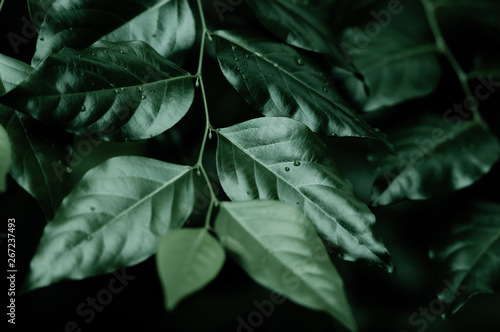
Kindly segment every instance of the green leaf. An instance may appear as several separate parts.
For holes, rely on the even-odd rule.
[[[403,123],[397,123],[392,130],[388,130],[389,136],[394,143],[398,156],[388,156],[382,151],[375,151],[368,157],[377,168],[375,181],[371,197],[371,204],[375,206],[388,204],[405,199],[418,200],[441,196],[469,186],[486,174],[500,157],[500,146],[498,140],[493,134],[482,129],[476,122],[462,120],[459,116],[446,113],[444,117],[430,113],[426,113],[417,117],[412,117]]]
[[[169,230],[181,227],[192,211],[194,200],[194,188],[191,168],[142,157],[115,157],[88,171],[81,180],[64,200],[54,219],[48,222],[30,266],[30,271],[23,287],[28,290],[46,286],[65,279],[80,279],[110,272],[122,267],[135,265],[147,259],[156,252],[159,241]]]
[[[35,27],[38,31],[45,18],[50,7],[56,0],[28,0],[28,7],[30,15],[31,22]]]
[[[351,73],[337,70],[338,77],[353,100],[359,102],[364,111],[372,111],[397,104],[407,100],[428,95],[438,87],[441,76],[441,69],[432,35],[429,31],[425,17],[411,8],[409,4],[405,4],[404,10],[399,14],[391,16],[383,26],[370,17],[379,29],[379,34],[371,35],[366,33],[368,24],[364,26],[353,28],[348,28],[343,32],[341,47],[364,78],[364,82]],[[365,91],[365,83],[368,90],[368,95]]]
[[[0,192],[5,192],[6,188],[6,177],[10,167],[11,159],[11,149],[9,137],[4,127],[0,123]]]
[[[274,291],[307,308],[326,312],[346,326],[350,331],[356,331],[356,324],[345,294],[342,279],[331,262],[324,246],[309,220],[299,211],[288,204],[276,201],[263,200],[265,201],[234,202],[222,202],[215,224],[216,231],[222,242],[228,243],[230,248],[235,248],[233,243],[237,242],[244,251],[235,251],[238,262],[249,275],[258,283]]]
[[[352,70],[352,68],[349,64],[338,46],[338,41],[334,39],[333,34],[327,24],[328,18],[328,12],[321,8],[321,1],[309,1],[305,2],[285,0],[270,0],[266,1],[254,0],[247,0],[247,2],[260,21],[266,28],[280,39],[288,44],[304,49],[329,55],[335,60],[336,64],[345,68]]]
[[[373,264],[383,265],[391,272],[393,268],[389,255],[384,246],[374,233],[372,229],[375,222],[375,217],[364,203],[355,196],[351,182],[340,174],[324,143],[304,125],[299,122],[285,118],[258,118],[231,127],[218,130],[217,169],[222,186],[227,195],[234,201],[244,201],[256,199],[273,199],[287,202],[295,206],[309,218],[323,238],[339,247],[339,253],[346,260],[363,260]]]
[[[33,67],[32,67],[25,63],[16,59],[0,54],[0,81],[2,82],[5,89],[5,93],[10,91],[24,81],[29,74],[33,71]],[[4,95],[1,92],[0,95]]]
[[[9,135],[15,143],[12,147],[12,162],[10,173],[17,183],[38,201],[47,219],[52,219],[64,196],[68,193],[70,183],[69,179],[71,170],[70,165],[72,152],[73,136],[64,132],[60,132],[42,124],[23,114],[15,112],[8,122],[7,129]]]
[[[313,61],[303,56],[291,47],[276,43],[271,40],[245,32],[223,31],[216,31],[217,56],[222,70],[229,83],[255,108],[267,116],[289,117],[302,122],[314,131],[330,135],[367,137],[377,139],[389,149],[389,144],[384,135],[373,129],[350,107]]]
[[[180,229],[169,232],[161,239],[156,258],[157,267],[161,282],[164,290],[166,302],[166,309],[173,310],[180,301],[187,296],[201,289],[217,276],[223,266],[225,259],[225,251],[218,241],[204,229]]]
[[[149,138],[158,135],[176,124],[187,112],[193,100],[194,90],[191,75],[173,63],[163,58],[144,42],[135,41],[123,43],[104,42],[95,47],[82,51],[77,51],[67,48],[49,58],[33,72],[22,84],[0,99],[5,104],[26,113],[43,122],[82,136],[88,132],[98,131],[104,140],[136,140]]]
[[[175,61],[180,61],[184,54],[190,49],[194,42],[196,32],[194,19],[187,0],[123,0],[118,3],[108,0],[56,0],[50,8],[47,14],[47,18],[42,25],[39,34],[36,51],[32,61],[33,65],[38,66],[44,59],[66,47],[78,49],[84,49],[99,41],[121,42],[135,40],[144,41],[150,45],[163,56]]]
[[[473,296],[479,294],[500,292],[500,205],[486,202],[473,202],[461,207],[453,217],[453,222],[437,237],[438,240],[433,246],[430,252],[430,257],[434,264],[436,284],[442,284],[443,280],[448,286],[443,291],[438,293],[439,299],[447,304],[446,317],[456,312]]]

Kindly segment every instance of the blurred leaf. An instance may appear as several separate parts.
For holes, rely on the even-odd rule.
[[[256,36],[246,32],[222,31],[216,31],[217,56],[223,73],[233,87],[255,108],[267,116],[290,117],[305,124],[314,131],[329,135],[366,137],[379,140],[387,149],[391,149],[385,135],[371,128],[345,101],[334,86],[324,76],[314,62],[302,56],[291,47],[279,44],[265,38]]]
[[[89,171],[65,198],[54,219],[48,222],[30,266],[30,270],[24,285],[25,291],[49,285],[65,279],[81,279],[113,271],[122,267],[135,265],[147,259],[157,251],[159,241],[169,230],[181,227],[191,213],[194,203],[194,191],[191,167],[171,164],[143,157],[115,157]]]
[[[110,0],[55,0],[47,13],[47,17],[40,29],[36,51],[32,61],[33,66],[37,66],[45,59],[66,47],[82,50],[99,41],[119,42],[137,40],[146,42],[163,56],[179,63],[182,57],[193,45],[196,33],[194,19],[187,0],[122,0],[118,3]]]
[[[5,192],[6,188],[6,177],[10,167],[11,159],[11,149],[9,137],[4,127],[0,123],[0,192]]]
[[[453,223],[441,234],[429,253],[434,265],[436,284],[441,284],[444,279],[448,287],[438,294],[439,299],[447,304],[446,317],[456,312],[473,296],[478,294],[500,292],[500,205],[486,202],[473,202],[461,207],[459,211],[453,214]]]
[[[343,34],[341,46],[345,54],[364,77],[364,83],[351,73],[345,73],[339,70],[337,74],[353,100],[356,100],[365,111],[372,111],[397,104],[407,100],[428,95],[438,87],[441,76],[441,69],[433,37],[430,33],[424,16],[406,4],[401,13],[392,15],[385,9],[371,13],[378,13],[379,20],[371,17],[373,24],[346,29]],[[365,83],[369,92],[365,92]],[[373,27],[379,28],[375,31]],[[386,14],[381,11],[385,10]]]
[[[265,200],[234,203],[230,202],[222,202],[215,224],[216,231],[223,241],[237,242],[246,249],[244,253],[235,252],[238,262],[249,275],[258,283],[280,294],[299,304],[311,309],[326,312],[346,326],[350,331],[356,331],[356,324],[352,315],[344,290],[342,279],[331,262],[324,246],[309,220],[300,211],[285,203],[276,201]]]
[[[244,201],[256,199],[273,199],[287,202],[295,206],[309,218],[323,238],[339,247],[339,255],[343,254],[343,258],[350,261],[361,260],[384,266],[387,270],[392,271],[393,267],[387,250],[373,232],[375,217],[364,203],[355,196],[351,182],[339,173],[333,160],[328,154],[326,146],[304,125],[299,122],[286,118],[259,118],[230,127],[218,130],[217,169],[224,192],[234,201]]]
[[[38,31],[41,26],[45,18],[50,7],[56,0],[28,0],[28,7],[30,15],[31,22]]]
[[[163,58],[144,42],[135,41],[123,43],[112,43],[104,42],[92,48],[82,51],[77,51],[67,48],[52,56],[32,72],[22,84],[0,99],[2,103],[29,114],[40,121],[79,135],[97,131],[104,140],[135,140],[149,138],[160,134],[174,125],[186,114],[193,100],[194,90],[191,75],[173,63]]]
[[[389,136],[394,144],[399,157],[385,155],[383,151],[374,151],[368,158],[377,166],[376,179],[372,191],[371,204],[375,206],[390,204],[400,200],[407,199],[418,200],[441,196],[471,185],[489,171],[500,156],[500,146],[497,138],[492,133],[484,131],[475,121],[465,121],[458,115],[451,115],[446,112],[444,117],[429,113],[425,113],[419,116],[411,118],[404,123],[399,123],[392,130],[388,130]]]
[[[496,34],[500,33],[500,25],[498,18],[500,15],[500,5],[497,1],[485,0],[433,0],[432,3],[435,10],[439,14],[441,10],[447,10],[455,12],[461,16],[475,20],[477,24],[488,27],[495,30]]]
[[[247,2],[262,24],[282,41],[294,46],[308,50],[329,55],[334,59],[337,65],[352,70],[352,68],[342,53],[338,46],[339,42],[334,38],[332,33],[327,24],[329,18],[325,9],[326,4],[324,2],[315,0],[311,1],[270,0],[266,1],[254,0],[247,0]]]
[[[156,258],[157,267],[158,271],[165,295],[166,307],[169,310],[173,310],[182,299],[191,294],[201,289],[217,276],[223,266],[225,259],[225,252],[223,248],[215,238],[209,234],[206,229],[180,229],[169,232],[161,239]]]

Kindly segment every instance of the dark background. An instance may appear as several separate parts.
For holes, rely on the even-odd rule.
[[[258,327],[239,328],[239,318],[245,321],[258,310],[254,303],[270,300],[270,291],[255,283],[229,258],[219,276],[201,291],[183,301],[173,313],[167,313],[163,306],[163,296],[153,257],[138,265],[126,269],[126,274],[136,277],[88,324],[76,311],[77,306],[107,287],[114,275],[110,274],[79,281],[66,281],[27,293],[17,295],[16,322],[15,330],[65,331],[66,322],[75,321],[83,331],[118,331],[123,330],[166,331],[346,331],[343,327],[328,315],[303,308],[288,301],[275,307],[270,315]],[[500,181],[499,164],[492,171],[475,185],[448,196],[421,202],[405,202],[374,210],[378,221],[378,230],[397,266],[397,273],[390,275],[375,268],[333,259],[346,285],[346,292],[360,331],[418,331],[409,321],[410,315],[427,306],[436,298],[435,288],[442,289],[444,284],[434,285],[428,251],[438,229],[446,224],[449,215],[471,198],[487,198],[499,201],[498,193],[486,192]],[[128,154],[143,155],[171,162],[195,164],[204,123],[201,99],[198,95],[188,115],[171,130],[150,141],[133,143],[102,143],[72,174],[75,183],[87,170],[112,156]],[[17,286],[21,285],[46,222],[36,202],[9,177],[7,194],[0,196],[0,207],[2,222],[8,218],[16,218]],[[249,106],[225,81],[213,56],[213,45],[209,44],[204,69],[204,74],[212,123],[216,127],[228,126],[260,115]],[[445,321],[435,315],[424,331],[500,331],[500,295],[476,295],[455,315]],[[366,160],[366,154],[373,146],[367,140],[330,138],[323,137],[343,174],[352,180],[359,196],[366,201],[373,181],[373,170]],[[9,31],[22,36],[23,17],[30,18],[24,1],[6,1],[0,16],[0,52],[29,63],[36,45],[36,36],[19,46],[19,53],[15,52],[7,38]],[[218,27],[241,25],[258,26],[248,14],[250,10],[242,3],[223,23],[219,22],[211,3],[207,0],[205,9],[208,21]],[[456,87],[447,85],[439,88],[434,98],[443,111],[458,99]],[[197,226],[203,223],[206,196],[200,188],[197,199],[197,205],[188,226]],[[205,162],[210,176],[216,182],[214,162],[216,138],[208,143]],[[195,72],[199,48],[195,45],[184,67],[191,72]],[[415,108],[418,101],[404,103],[399,108]],[[497,124],[498,113],[488,113],[487,117]],[[384,127],[384,122],[375,116],[372,120]],[[445,67],[445,77],[454,75],[450,71]],[[1,242],[2,252],[6,252],[5,240]],[[497,95],[489,104],[498,105]],[[5,280],[1,292],[8,288]],[[196,6],[192,3],[193,10],[197,18]],[[3,225],[0,234],[7,230]]]

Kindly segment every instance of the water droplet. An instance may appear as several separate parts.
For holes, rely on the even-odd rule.
[[[114,87],[114,84],[112,83],[109,84],[111,85],[109,86]]]
[[[124,54],[124,51],[122,50],[118,51],[122,54]]]
[[[86,107],[87,106],[83,105],[81,107],[81,112],[85,112],[86,111]]]
[[[300,166],[301,164],[301,162],[297,160],[295,161],[294,161],[293,165],[296,166]]]
[[[96,53],[94,52],[92,52],[92,56],[96,56]]]
[[[118,89],[114,89],[115,94],[119,94],[119,90]]]
[[[125,87],[124,89],[122,86],[121,91],[125,91]]]
[[[234,60],[236,61],[240,60],[236,57],[234,57]]]
[[[81,58],[81,55],[79,53],[78,57]]]
[[[364,242],[360,240],[359,239],[359,244],[362,245],[364,244]]]
[[[73,170],[69,167],[66,167],[66,171],[67,173],[71,173],[72,171]]]
[[[247,80],[247,77],[244,75],[242,75],[242,79],[245,80]]]
[[[105,49],[104,52],[105,53],[107,53],[109,51]]]
[[[290,171],[290,168],[289,167],[285,167],[285,171],[288,172]]]
[[[156,38],[157,36],[156,32],[155,34],[154,32],[152,35],[153,38]]]
[[[40,41],[44,41],[45,40],[43,36],[42,38],[41,36]]]
[[[253,53],[255,54],[255,56],[259,57],[263,57],[261,56],[263,55],[258,52]]]
[[[201,176],[201,172],[199,168],[197,170],[197,175],[200,176]]]
[[[236,48],[233,44],[232,46],[232,50],[235,50]]]
[[[299,66],[303,66],[304,64],[304,60],[301,58],[296,58],[296,62]]]
[[[143,88],[139,86],[138,88],[137,86],[137,88],[139,92],[143,92]]]
[[[126,66],[122,68],[125,70],[126,72],[128,69]]]
[[[236,68],[237,71],[240,71],[240,67],[238,65]]]
[[[146,99],[146,95],[142,95],[141,98],[142,100]]]
[[[269,73],[268,76],[271,77],[273,76],[273,73]]]
[[[245,57],[247,58],[251,57],[247,54],[245,54]]]
[[[325,87],[322,88],[324,92],[327,92],[329,90]]]
[[[209,139],[212,139],[212,131],[209,131],[208,136]]]
[[[301,202],[296,202],[297,205],[301,204],[299,203]]]
[[[113,48],[113,45],[110,44],[109,47],[112,48]]]
[[[91,211],[95,211],[96,208],[94,207],[90,207],[90,209]]]
[[[246,62],[243,63],[245,64],[243,65],[248,66],[248,63]]]
[[[150,90],[151,94],[152,93],[156,92],[154,90]]]
[[[278,67],[280,66],[276,63],[274,63],[273,65],[274,67]]]
[[[86,239],[87,241],[91,241],[93,238],[93,236],[89,235],[87,235]]]

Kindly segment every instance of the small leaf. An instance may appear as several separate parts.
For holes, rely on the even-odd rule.
[[[314,131],[329,135],[366,137],[379,140],[387,149],[391,149],[384,135],[372,129],[345,101],[334,86],[314,63],[291,47],[276,43],[271,40],[244,32],[226,31],[216,31],[216,38],[217,55],[222,71],[229,82],[245,99],[251,105],[266,116],[281,117],[290,117],[305,124]]]
[[[390,139],[395,145],[398,156],[389,156],[382,151],[374,151],[368,158],[377,166],[376,177],[371,197],[371,204],[375,206],[390,204],[405,199],[418,200],[441,196],[469,186],[486,174],[500,157],[500,145],[497,138],[493,134],[482,129],[476,122],[463,120],[457,115],[453,115],[450,109],[443,117],[430,113],[411,118],[404,123],[398,123],[392,130],[388,130]]]
[[[23,287],[28,290],[46,286],[65,279],[81,279],[113,271],[122,267],[135,265],[145,260],[155,253],[160,240],[169,230],[181,227],[190,214],[194,204],[194,191],[191,167],[171,164],[143,157],[115,157],[88,171],[63,202],[54,219],[48,222],[30,266],[30,271]]]
[[[6,177],[10,167],[11,159],[11,149],[9,137],[4,127],[0,123],[0,192],[5,192],[6,188]]]
[[[453,223],[437,237],[438,241],[433,245],[430,255],[435,267],[435,277],[436,284],[441,284],[444,280],[448,287],[438,293],[439,299],[447,304],[446,317],[456,312],[473,296],[479,294],[492,293],[500,291],[500,230],[500,205],[486,202],[473,202],[461,207],[459,212],[453,215]]]
[[[163,56],[178,62],[193,45],[196,33],[195,28],[194,18],[187,0],[121,0],[119,4],[114,1],[106,0],[55,0],[47,14],[47,18],[42,25],[39,33],[36,51],[32,61],[33,66],[38,66],[44,59],[66,47],[82,50],[99,41],[121,42],[135,40],[144,41],[150,45]]]
[[[319,1],[305,1],[307,2],[284,0],[270,0],[266,1],[254,0],[246,0],[250,7],[255,13],[257,17],[264,26],[281,40],[291,45],[308,50],[326,54],[332,56],[337,65],[353,70],[337,45],[340,43],[334,38],[332,33],[327,24],[329,18],[326,11],[320,6],[325,6]]]
[[[374,264],[379,264],[392,271],[393,267],[388,252],[373,231],[375,217],[364,203],[355,196],[351,182],[340,174],[325,145],[304,125],[299,122],[285,118],[258,118],[231,127],[218,130],[217,169],[224,192],[234,201],[244,201],[256,199],[271,199],[284,201],[296,207],[309,218],[323,238],[339,247],[339,255],[343,254],[343,258],[350,261],[361,260]]]
[[[352,315],[344,290],[342,279],[331,262],[324,246],[309,220],[299,211],[288,204],[276,201],[263,200],[265,201],[231,202],[223,202],[215,223],[216,231],[222,241],[236,241],[245,249],[247,254],[236,253],[238,262],[249,275],[258,283],[276,292],[281,294],[300,305],[312,309],[326,312],[346,326],[350,331],[356,331],[356,324]]]
[[[182,299],[191,294],[201,289],[217,276],[223,266],[225,259],[225,252],[219,242],[204,229],[180,229],[169,232],[161,239],[156,258],[157,267],[161,282],[164,290],[166,302],[166,309],[173,310]]]
[[[407,100],[428,95],[438,87],[441,76],[441,69],[433,37],[428,27],[424,14],[411,8],[420,3],[412,4],[408,3],[400,14],[390,16],[385,23],[374,25],[378,28],[379,34],[370,35],[373,31],[366,33],[365,26],[346,29],[342,36],[341,46],[343,50],[364,78],[364,83],[352,73],[339,70],[336,71],[338,77],[353,100],[359,103],[365,111],[372,111],[385,107],[395,105]],[[364,91],[368,87],[368,94]]]
[[[157,54],[151,47],[142,42],[117,43],[103,42],[98,46],[82,51],[77,51],[67,48],[49,58],[32,73],[22,84],[0,99],[2,103],[29,114],[40,121],[79,135],[99,131],[104,140],[134,140],[150,138],[163,132],[177,123],[187,112],[193,100],[194,90],[191,75],[181,68]]]

